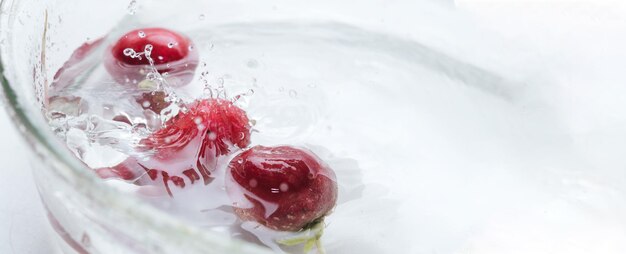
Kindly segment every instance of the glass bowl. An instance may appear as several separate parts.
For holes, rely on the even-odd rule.
[[[80,45],[116,33],[119,29],[152,26],[174,27],[188,33],[193,39],[212,42],[205,63],[216,80],[241,90],[254,85],[266,98],[279,98],[270,107],[258,107],[249,114],[271,119],[279,113],[291,117],[291,121],[259,121],[259,128],[278,130],[259,133],[255,142],[277,143],[292,142],[321,146],[358,168],[356,179],[344,174],[339,162],[340,203],[328,218],[324,239],[328,253],[502,253],[515,249],[533,253],[550,253],[555,250],[567,250],[574,239],[582,250],[611,250],[625,247],[617,241],[599,239],[586,232],[623,233],[623,217],[614,211],[623,211],[623,175],[617,171],[586,170],[583,151],[571,142],[581,138],[568,130],[559,107],[551,99],[558,95],[558,83],[538,56],[519,54],[528,47],[472,25],[472,20],[446,2],[406,0],[391,1],[193,0],[178,2],[151,0],[136,1],[56,0],[45,1],[3,0],[0,5],[0,67],[3,99],[12,120],[30,146],[34,177],[60,250],[65,253],[272,253],[269,249],[208,230],[166,212],[141,199],[107,185],[73,155],[51,130],[42,112],[47,92],[56,72]],[[293,123],[304,123],[305,127],[295,128]],[[360,184],[346,187],[352,181]]]

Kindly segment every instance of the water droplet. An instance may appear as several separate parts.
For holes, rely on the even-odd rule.
[[[259,87],[258,82],[258,80],[257,79],[253,77],[252,80],[252,86],[257,87]]]
[[[83,233],[81,240],[81,244],[86,247],[90,247],[91,245],[91,241],[89,235],[85,233]]]
[[[129,6],[128,4],[127,10],[130,15],[134,15],[136,13],[137,9],[137,2],[136,0],[132,0],[131,2],[130,0]]]
[[[297,96],[297,92],[294,90],[290,90],[289,92],[289,96],[292,98],[296,98]]]
[[[149,80],[153,80],[153,81],[157,79],[158,78],[156,73],[151,73],[153,72],[149,73],[146,76],[147,79]]]
[[[249,60],[248,60],[247,64],[246,64],[248,68],[257,68],[259,64],[257,60],[255,59],[251,59]]]
[[[151,44],[146,44],[146,46],[144,48],[144,52],[147,56],[151,56],[150,55],[153,49],[153,45]]]
[[[199,20],[204,20],[205,18],[205,14],[200,14],[198,17]]]
[[[145,38],[146,36],[145,32],[141,31],[140,32],[139,30],[138,35],[140,38]]]

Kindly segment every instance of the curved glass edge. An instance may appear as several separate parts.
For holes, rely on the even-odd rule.
[[[6,109],[12,123],[19,131],[33,153],[42,159],[46,159],[53,164],[52,168],[59,171],[59,176],[64,177],[66,182],[74,186],[76,191],[86,198],[103,207],[123,213],[135,222],[147,228],[152,228],[161,233],[163,237],[184,246],[188,246],[187,250],[199,253],[274,253],[267,249],[238,240],[234,240],[212,232],[207,232],[192,226],[157,209],[141,203],[137,199],[112,188],[108,188],[98,181],[94,174],[89,174],[88,168],[69,156],[68,152],[62,153],[63,149],[59,149],[50,142],[51,134],[47,135],[37,128],[32,120],[27,114],[16,93],[5,74],[5,56],[0,53],[0,100]],[[13,6],[15,1],[7,0],[1,0],[0,9],[8,5]],[[0,13],[0,28],[5,26],[5,20],[6,13]],[[7,45],[0,45],[0,47],[7,47]]]

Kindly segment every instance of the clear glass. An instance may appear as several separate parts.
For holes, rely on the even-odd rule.
[[[35,1],[3,0],[0,7],[0,48],[3,100],[14,122],[32,148],[33,168],[39,191],[63,253],[264,253],[270,250],[203,229],[103,183],[54,136],[41,112],[46,91],[55,73],[80,45],[114,32],[120,27],[166,26],[183,28],[187,31],[210,30],[210,34],[191,34],[195,38],[210,37],[217,45],[208,62],[214,73],[229,73],[231,79],[271,80],[278,84],[299,83],[312,88],[325,86],[331,93],[294,93],[301,103],[318,102],[322,118],[334,124],[295,130],[310,134],[285,138],[293,140],[315,141],[358,162],[365,186],[358,192],[359,200],[349,200],[336,208],[325,236],[328,253],[506,253],[515,248],[529,253],[574,252],[570,250],[622,250],[624,217],[624,174],[607,166],[595,172],[584,158],[585,150],[573,141],[586,141],[576,132],[567,132],[559,117],[563,109],[551,102],[555,86],[550,72],[541,72],[542,62],[530,56],[519,56],[519,45],[471,25],[471,19],[451,8],[451,1],[405,0],[392,1],[192,0],[181,2],[150,0],[77,1],[61,0]],[[591,236],[596,232],[616,237],[605,240]],[[319,44],[330,45],[327,51],[320,51]],[[571,241],[576,241],[580,248],[572,249]],[[311,129],[327,129],[328,135]],[[284,44],[275,42],[275,38],[284,38]]]
[[[128,14],[128,1],[2,1],[0,19],[1,43],[2,100],[13,122],[23,135],[30,146],[32,155],[32,165],[39,192],[50,222],[55,231],[56,249],[49,252],[72,253],[264,253],[268,251],[256,246],[235,241],[223,236],[195,228],[135,199],[105,186],[83,164],[79,162],[49,130],[42,114],[42,99],[44,95],[44,87],[48,85],[56,71],[78,45],[87,38],[106,34],[113,25]]]

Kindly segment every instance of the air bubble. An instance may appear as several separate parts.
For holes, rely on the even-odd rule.
[[[138,35],[140,38],[145,38],[146,36],[145,32],[141,31],[140,32],[139,30]]]
[[[255,179],[251,179],[249,182],[249,186],[253,188],[257,187],[258,185],[258,181]]]
[[[189,51],[193,51],[194,50],[194,46],[192,45],[191,44],[188,48]]]
[[[149,101],[144,101],[142,104],[143,107],[145,108],[149,108],[151,106],[151,102]]]
[[[168,46],[167,44],[168,48],[172,48],[176,45],[178,44],[175,42],[170,42],[169,44],[168,42]]]
[[[159,56],[157,57],[159,60],[163,60],[165,58],[163,56]]]
[[[289,189],[289,187],[287,183],[281,183],[279,186],[280,191],[285,192],[287,192]]]
[[[292,98],[296,98],[297,96],[297,92],[294,90],[290,90],[289,92],[289,96]]]
[[[200,14],[198,17],[199,20],[204,20],[206,16],[204,15],[206,14]]]

